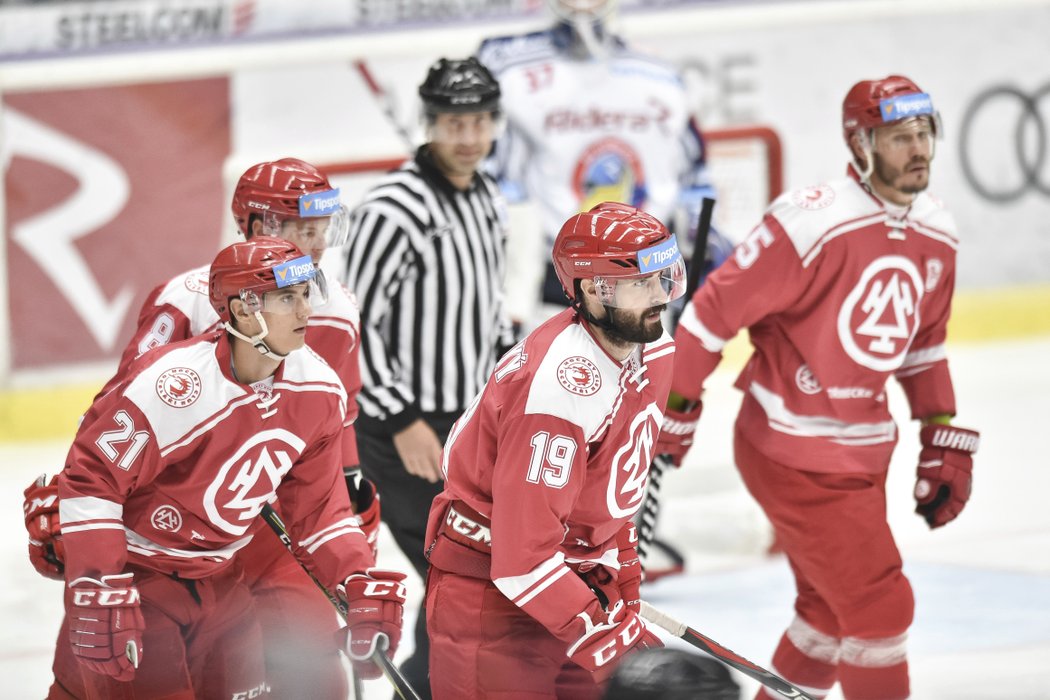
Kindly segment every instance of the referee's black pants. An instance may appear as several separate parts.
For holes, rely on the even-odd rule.
[[[398,545],[421,578],[425,581],[428,563],[424,555],[424,543],[431,502],[443,489],[444,482],[432,483],[407,472],[394,446],[392,436],[380,421],[361,415],[355,424],[357,441],[363,474],[374,483],[381,498],[381,520],[385,522]],[[423,700],[431,698],[429,678],[429,641],[426,628],[425,596],[420,605],[414,631],[415,643],[414,653],[401,665],[402,672]],[[423,413],[422,418],[435,432],[443,445],[459,413]]]

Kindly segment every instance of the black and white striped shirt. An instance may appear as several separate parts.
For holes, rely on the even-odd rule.
[[[454,413],[462,411],[484,385],[500,354],[513,344],[513,334],[505,311],[503,286],[507,219],[499,189],[489,177],[476,174],[468,190],[458,190],[439,172],[424,145],[414,158],[382,178],[353,213],[344,282],[356,295],[361,311],[362,346],[361,365],[363,387],[358,397],[364,415],[383,421],[392,432],[402,429],[424,413]]]

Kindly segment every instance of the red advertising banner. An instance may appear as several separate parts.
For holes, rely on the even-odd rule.
[[[231,147],[228,79],[214,79],[4,95],[3,124],[11,159],[4,184],[6,200],[6,275],[9,291],[12,371],[116,358],[131,335],[139,307],[150,289],[181,271],[206,263],[219,246],[223,221],[229,216],[221,170]]]

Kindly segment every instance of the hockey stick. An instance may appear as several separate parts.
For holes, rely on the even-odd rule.
[[[663,476],[672,465],[664,455],[657,455],[650,466],[649,482],[641,509],[637,550],[644,569],[650,549],[656,541],[655,535],[660,506],[659,499],[659,492]],[[699,217],[696,238],[687,273],[686,291],[684,297],[686,305],[699,285],[700,277],[706,261],[706,251],[715,200],[705,197],[702,201]],[[662,541],[658,546],[675,562],[673,568],[662,575],[684,571],[684,557],[675,549]],[[673,325],[677,325],[677,317]]]
[[[674,619],[643,601],[640,604],[639,614],[644,618],[684,641],[714,657],[720,661],[753,679],[784,697],[799,700],[813,700],[811,697],[781,677],[753,663],[692,628]]]
[[[385,645],[378,645],[370,659],[379,666],[399,697],[403,700],[420,700],[418,695],[399,670],[385,654]],[[276,534],[289,552],[294,554],[291,538],[283,521],[270,504],[265,504],[261,512],[263,519]],[[347,621],[348,611],[347,603],[330,591],[300,561],[299,564],[317,586],[326,596],[343,619]],[[360,683],[355,674],[354,682],[356,698],[363,698],[362,692],[359,687]]]
[[[399,134],[410,154],[416,150],[413,139],[406,128],[398,119],[393,108],[393,100],[390,94],[376,81],[364,59],[357,59],[353,64],[355,68],[379,105],[383,113],[392,127]]]

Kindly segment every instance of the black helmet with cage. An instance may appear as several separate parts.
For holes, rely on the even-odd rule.
[[[499,112],[500,86],[489,70],[474,57],[461,60],[442,58],[432,64],[425,80],[419,88],[425,114],[430,118],[439,113],[448,113]]]

